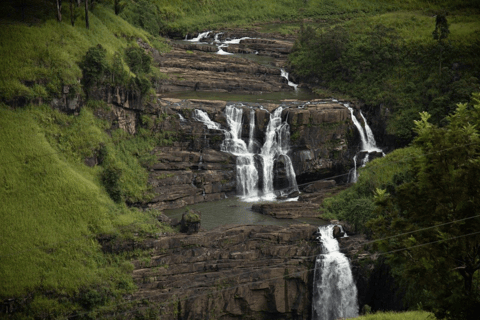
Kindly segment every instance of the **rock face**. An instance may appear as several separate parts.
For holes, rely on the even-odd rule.
[[[309,319],[311,311],[311,290],[313,278],[313,262],[321,247],[314,240],[315,226],[303,225],[295,225],[287,227],[271,226],[247,226],[226,226],[191,236],[179,235],[161,238],[151,243],[153,251],[148,262],[144,259],[135,262],[134,278],[139,289],[131,299],[136,300],[148,300],[148,304],[141,303],[136,309],[140,312],[149,308],[160,311],[160,319],[269,319]]]
[[[183,45],[179,45],[170,52],[164,56],[160,70],[168,75],[169,79],[164,81],[158,92],[195,91],[227,92],[236,93],[251,93],[270,92],[289,91],[294,90],[282,79],[280,69],[275,67],[259,65],[247,59],[220,55],[202,52],[206,50],[215,52],[218,49],[214,46],[201,46],[193,44],[187,44]],[[191,51],[193,48],[195,52]]]
[[[361,311],[367,304],[373,312],[386,310],[399,311],[407,310],[410,307],[404,303],[405,290],[396,281],[392,275],[391,269],[380,256],[368,250],[371,245],[364,235],[349,234],[349,237],[338,239],[341,251],[350,259],[352,267],[352,271],[358,291],[358,304]]]
[[[155,197],[146,205],[153,208],[164,209],[178,208],[196,203],[221,199],[236,193],[236,160],[233,155],[220,151],[225,135],[222,130],[209,129],[201,122],[195,120],[194,109],[200,109],[207,113],[210,119],[220,124],[223,129],[228,129],[224,112],[227,102],[223,101],[164,99],[158,98],[156,109],[144,111],[154,116],[154,112],[162,112],[164,119],[156,129],[162,132],[172,132],[177,141],[172,145],[158,148],[153,151],[156,160],[149,165],[150,175],[148,179]],[[258,145],[263,145],[265,138],[265,131],[272,111],[282,105],[285,109],[282,113],[282,118],[287,119],[291,126],[292,160],[297,177],[302,181],[310,181],[323,174],[334,175],[349,165],[354,151],[348,142],[347,135],[352,126],[347,109],[337,104],[323,101],[313,101],[305,106],[300,101],[285,101],[280,104],[271,104],[245,103],[237,106],[244,109],[243,116],[242,138],[248,142],[251,107],[254,111],[255,123],[254,137]],[[286,182],[284,166],[276,165],[274,185],[279,188]],[[331,181],[314,183],[307,191],[316,191],[335,183]],[[295,218],[297,214],[287,213],[284,209],[278,216]]]

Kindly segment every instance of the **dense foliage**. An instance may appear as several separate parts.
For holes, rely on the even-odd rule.
[[[439,28],[430,14],[419,12],[397,12],[368,17],[357,18],[334,26],[317,29],[311,26],[303,27],[289,60],[295,72],[321,89],[326,89],[330,92],[339,92],[359,99],[371,107],[380,109],[380,113],[387,118],[387,133],[396,136],[396,146],[404,146],[413,139],[412,125],[420,111],[429,111],[435,124],[443,124],[444,117],[455,110],[455,103],[468,101],[470,94],[479,89],[480,59],[477,53],[480,49],[480,21],[478,13],[475,15],[470,13],[458,12],[448,15],[448,25]]]
[[[379,241],[376,246],[386,256],[396,276],[408,289],[407,299],[410,305],[421,304],[440,318],[459,319],[475,319],[477,315],[473,312],[480,306],[479,294],[480,286],[480,223],[478,209],[480,205],[480,144],[478,127],[480,123],[480,94],[474,94],[471,104],[458,104],[456,112],[446,118],[447,124],[443,127],[431,124],[429,114],[424,112],[415,124],[416,137],[411,147],[397,150],[381,159],[376,159],[361,170],[358,183],[338,196],[325,200],[323,207],[325,217],[345,219],[353,224],[358,231],[362,231]]]
[[[394,194],[379,189],[375,199],[377,206],[376,217],[367,224],[373,232],[375,238],[396,237],[379,242],[379,248],[387,252],[391,263],[399,274],[420,289],[425,291],[428,296],[427,305],[441,318],[446,317],[450,319],[473,319],[478,315],[475,310],[480,309],[480,277],[477,272],[480,268],[480,222],[478,209],[480,205],[480,136],[477,128],[480,123],[480,94],[474,97],[474,105],[459,104],[455,113],[447,118],[448,126],[440,128],[428,122],[430,115],[424,112],[416,123],[415,131],[418,135],[413,144],[422,151],[422,156],[411,160],[411,177],[395,188]],[[400,235],[406,232],[411,234]]]

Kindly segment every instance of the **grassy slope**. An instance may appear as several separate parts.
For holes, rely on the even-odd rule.
[[[141,201],[148,198],[147,171],[140,165],[149,157],[140,158],[159,143],[169,143],[162,133],[156,133],[150,128],[139,128],[139,134],[131,136],[94,116],[95,109],[108,107],[102,104],[88,103],[93,107],[84,107],[78,116],[63,114],[47,106],[39,105],[14,110],[0,102],[0,218],[2,222],[0,226],[0,299],[30,297],[19,305],[20,318],[31,316],[60,316],[77,310],[93,308],[134,289],[130,274],[132,266],[122,258],[103,254],[96,239],[98,234],[107,234],[117,239],[136,238],[170,230],[160,224],[155,217],[158,212],[144,213],[113,202],[102,185],[102,175],[107,167],[117,168],[120,173],[118,184],[124,200]],[[74,86],[78,93],[82,90],[78,83],[81,73],[78,63],[89,47],[101,44],[107,51],[107,59],[111,59],[115,52],[132,45],[140,38],[157,47],[162,46],[161,40],[133,26],[113,13],[112,9],[98,5],[90,15],[91,28],[87,31],[80,15],[73,28],[64,12],[64,22],[59,23],[52,19],[36,20],[30,25],[11,21],[0,28],[0,99],[7,101],[12,98],[22,96],[28,100],[42,98],[48,101],[66,84]],[[104,147],[104,165],[91,168],[84,165],[83,160]]]
[[[2,76],[0,80],[0,98],[11,99],[17,96],[23,96],[30,99],[45,98],[59,92],[62,85],[70,85],[77,86],[77,91],[81,90],[78,86],[78,80],[82,74],[78,64],[88,48],[100,44],[107,50],[107,59],[111,59],[114,53],[130,45],[134,44],[136,39],[140,38],[149,43],[158,43],[145,31],[135,27],[119,17],[109,8],[97,5],[90,15],[90,29],[86,29],[85,24],[81,17],[77,17],[75,28],[69,24],[68,15],[64,15],[66,19],[60,24],[52,18],[41,24],[34,26],[14,22],[10,24],[4,24],[0,30],[0,72]],[[30,83],[35,81],[35,85]]]
[[[112,231],[111,213],[114,206],[108,196],[98,185],[93,177],[69,165],[63,161],[47,141],[41,129],[28,111],[14,112],[2,107],[0,111],[0,125],[1,135],[0,146],[2,162],[0,200],[2,204],[1,213],[1,231],[2,279],[0,290],[2,297],[21,295],[32,289],[41,285],[47,288],[61,288],[68,291],[74,290],[86,282],[99,281],[96,274],[99,264],[95,258],[99,258],[98,246],[91,236],[98,232]]]
[[[365,320],[432,320],[436,319],[433,314],[428,312],[418,311],[412,311],[410,312],[396,313],[392,312],[378,313],[369,315],[361,316],[354,319]]]
[[[297,45],[296,50],[290,57],[290,61],[298,74],[309,77],[316,77],[320,79],[322,87],[328,88],[327,95],[332,95],[331,91],[344,94],[360,99],[371,106],[383,105],[382,113],[389,109],[387,132],[397,137],[399,145],[407,143],[412,137],[411,128],[420,111],[427,111],[431,113],[435,122],[440,124],[444,117],[455,109],[456,102],[468,102],[471,93],[478,89],[478,78],[480,74],[480,61],[477,53],[480,46],[480,11],[474,9],[453,11],[447,16],[451,30],[442,55],[442,72],[439,71],[440,52],[437,41],[432,38],[432,32],[435,27],[435,18],[431,16],[436,7],[424,10],[402,11],[355,18],[336,25],[336,29],[324,26],[312,31],[306,39],[311,39]],[[323,53],[326,48],[331,48],[332,56],[327,56]],[[461,67],[454,69],[455,64]]]

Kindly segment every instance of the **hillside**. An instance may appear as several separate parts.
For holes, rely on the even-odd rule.
[[[382,145],[389,150],[409,144],[419,133],[412,129],[420,111],[429,111],[432,124],[447,128],[450,122],[444,118],[456,110],[457,103],[470,101],[472,92],[479,91],[480,10],[477,1],[285,0],[280,1],[258,0],[156,0],[122,1],[96,0],[89,4],[88,21],[83,1],[65,2],[59,12],[53,1],[38,0],[10,1],[0,3],[0,195],[0,235],[0,297],[7,309],[0,316],[39,319],[69,317],[101,318],[129,308],[126,298],[138,290],[132,275],[134,267],[142,272],[146,264],[154,273],[165,266],[150,266],[151,254],[144,245],[162,236],[166,238],[177,231],[159,221],[160,211],[147,207],[153,199],[166,206],[158,192],[169,193],[181,206],[203,193],[200,199],[218,199],[236,187],[221,174],[234,166],[229,156],[202,149],[222,143],[219,134],[206,134],[202,124],[192,122],[192,110],[201,103],[223,123],[219,102],[187,102],[181,106],[173,99],[160,101],[157,91],[170,79],[160,71],[163,61],[182,51],[181,59],[198,54],[189,50],[171,49],[172,43],[163,37],[182,39],[202,31],[242,28],[242,32],[272,33],[296,40],[287,66],[301,85],[313,89],[319,97],[341,97],[356,102],[364,111]],[[419,149],[412,147],[398,150],[366,167],[355,187],[326,202],[323,209],[329,217],[347,219],[359,230],[370,230],[365,226],[375,212],[375,195],[377,188],[395,191],[399,184],[411,178],[411,163],[403,160],[418,156]],[[292,139],[298,142],[313,132],[326,132],[337,137],[341,152],[332,151],[337,145],[331,142],[326,150],[349,165],[351,148],[342,149],[345,142],[352,143],[354,135],[348,128],[347,111],[342,107],[332,124],[312,121],[301,116],[305,110],[297,110],[301,134],[292,132]],[[449,35],[445,40],[434,39],[435,15],[443,14],[448,19]],[[201,159],[210,166],[199,175]],[[319,164],[318,177],[330,172]],[[179,109],[191,124],[184,126]],[[266,244],[262,242],[258,246],[263,255]],[[289,240],[285,244],[293,247],[300,244]],[[278,67],[270,77],[278,78]],[[301,267],[308,272],[308,260]],[[362,215],[351,216],[360,208]],[[182,184],[173,181],[184,176]],[[150,281],[146,276],[135,281]],[[335,132],[341,123],[343,132]],[[304,179],[314,175],[306,171]],[[265,110],[256,112],[264,118]]]

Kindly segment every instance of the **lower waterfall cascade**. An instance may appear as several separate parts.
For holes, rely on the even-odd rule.
[[[312,297],[312,320],[331,320],[358,317],[357,289],[354,282],[348,258],[340,252],[338,242],[333,236],[333,229],[335,225],[319,226],[317,233],[322,245],[322,254],[316,256]]]
[[[236,156],[236,173],[237,193],[244,201],[274,200],[279,195],[284,196],[293,191],[299,191],[292,162],[288,154],[290,150],[290,127],[287,121],[282,121],[282,115],[283,107],[279,107],[270,114],[270,118],[265,133],[265,140],[262,146],[254,137],[255,125],[254,109],[250,110],[248,143],[242,140],[243,111],[242,104],[226,105],[225,114],[229,130],[222,129],[221,125],[211,120],[206,112],[198,109],[194,110],[194,119],[203,123],[209,129],[220,130],[226,135],[221,147],[221,151],[230,153]],[[289,185],[285,190],[274,190],[274,165],[281,157],[285,166],[285,172]]]

